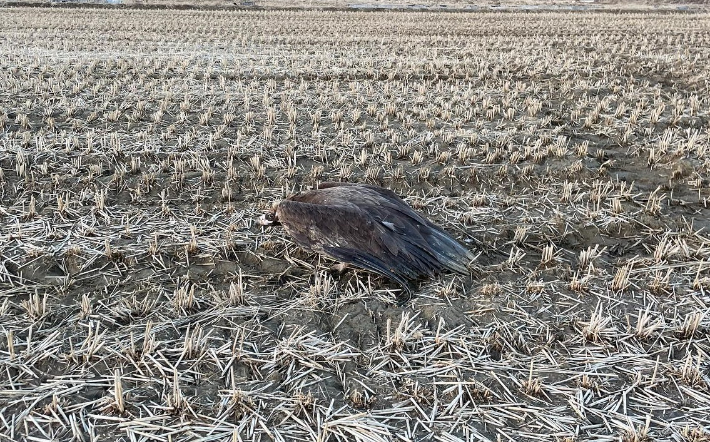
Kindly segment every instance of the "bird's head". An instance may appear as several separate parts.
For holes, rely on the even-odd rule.
[[[266,212],[259,217],[256,222],[261,226],[280,225],[275,209],[273,209]]]

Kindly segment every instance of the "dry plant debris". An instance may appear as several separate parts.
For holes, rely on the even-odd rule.
[[[197,11],[0,8],[0,348],[0,435],[7,440],[389,440],[626,440],[707,441],[709,433],[710,223],[710,16],[706,14],[522,13],[381,13],[318,11]],[[261,230],[252,220],[286,194],[326,180],[369,182],[392,188],[479,254],[470,277],[451,275],[421,284],[410,303],[396,304],[397,287],[367,272],[331,270],[333,263],[298,249],[278,230]]]

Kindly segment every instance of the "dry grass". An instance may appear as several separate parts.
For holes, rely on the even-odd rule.
[[[515,13],[385,13],[302,11],[190,11],[0,8],[0,327],[0,435],[9,440],[268,440],[626,440],[708,441],[710,289],[710,131],[710,18],[707,14]],[[372,182],[394,189],[479,254],[468,277],[451,275],[421,284],[406,304],[397,286],[365,272],[331,270],[332,262],[297,249],[279,229],[263,230],[252,221],[280,197],[324,180]]]

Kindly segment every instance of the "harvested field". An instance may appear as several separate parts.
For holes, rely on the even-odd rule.
[[[710,0],[474,0],[391,0],[290,0],[286,2],[282,0],[201,0],[197,2],[193,0],[0,0],[0,7],[7,6],[14,7],[37,6],[133,8],[150,9],[161,8],[203,10],[230,10],[282,9],[301,10],[305,9],[336,10],[356,9],[361,10],[393,10],[468,11],[510,11],[533,10],[560,11],[567,10],[586,11],[599,10],[620,12],[665,11],[707,11],[710,4]]]
[[[710,441],[710,79],[710,14],[336,12],[310,11],[196,11],[6,8],[0,10],[0,431],[1,440],[228,440],[663,441]],[[397,285],[364,271],[332,271],[333,262],[297,248],[280,229],[257,227],[255,218],[286,195],[325,180],[375,183],[394,190],[478,254],[467,276],[451,275],[421,283],[410,301],[403,303]]]

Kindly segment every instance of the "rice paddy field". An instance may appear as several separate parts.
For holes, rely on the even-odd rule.
[[[119,9],[0,8],[0,440],[255,441],[710,441],[710,17],[707,13],[517,12],[196,11]],[[368,182],[392,189],[475,252],[469,275],[450,275],[420,283],[408,301],[396,284],[361,270],[334,271],[334,262],[296,247],[282,229],[257,226],[255,219],[286,195],[328,181]]]

